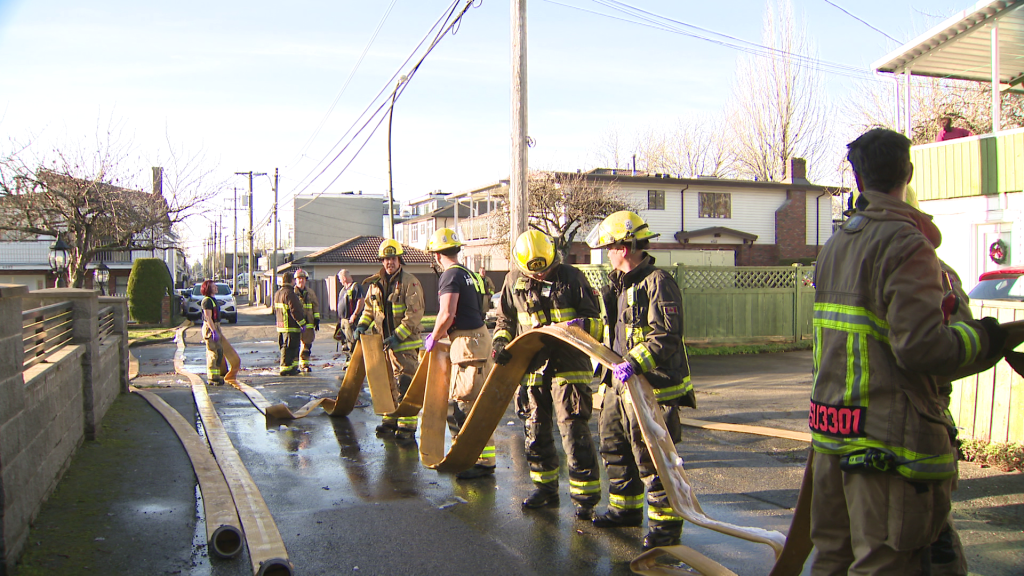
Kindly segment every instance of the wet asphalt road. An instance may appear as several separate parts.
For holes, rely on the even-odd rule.
[[[465,482],[420,466],[416,446],[403,446],[374,437],[378,422],[365,389],[358,407],[346,418],[330,418],[321,410],[294,422],[267,422],[242,393],[228,386],[208,389],[227,431],[267,503],[298,575],[363,574],[559,574],[629,574],[628,562],[641,551],[642,528],[599,530],[573,519],[563,465],[561,507],[525,512],[518,505],[532,490],[523,451],[523,428],[510,408],[497,431],[498,467],[495,478]],[[231,576],[250,574],[248,558],[209,559],[195,484],[187,458],[167,424],[140,397],[130,395],[119,399],[105,421],[100,443],[85,443],[60,487],[37,519],[24,565],[15,575],[58,574],[108,574],[176,574]],[[714,519],[786,532],[802,475],[807,445],[794,441],[685,428],[678,449],[703,508]],[[690,417],[806,430],[805,408],[810,386],[810,353],[690,359],[700,410],[685,412]],[[988,475],[968,464],[957,499],[973,574],[1020,574],[1021,555],[1021,475]],[[343,366],[324,326],[316,346],[313,376],[276,377],[277,345],[264,317],[240,317],[239,326],[227,328],[245,367],[240,377],[272,400],[297,408],[313,397],[334,395]],[[768,574],[773,560],[769,549],[687,524],[681,541],[744,576]],[[142,372],[135,384],[155,390],[190,421],[197,421],[187,380],[171,373],[172,343],[134,349]],[[192,329],[184,358],[191,370],[204,374],[204,358]]]

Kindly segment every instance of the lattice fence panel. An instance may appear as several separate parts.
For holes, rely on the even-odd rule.
[[[682,289],[782,289],[795,287],[796,274],[794,268],[754,268],[731,268],[727,267],[705,268],[684,268],[679,269],[681,275],[680,284]]]

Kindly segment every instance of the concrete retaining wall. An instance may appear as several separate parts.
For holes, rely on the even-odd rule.
[[[58,289],[29,292],[23,285],[0,285],[0,576],[9,572],[26,544],[30,525],[43,503],[53,491],[83,440],[94,438],[103,416],[119,393],[127,391],[127,304],[123,298],[103,298],[103,305],[114,307],[114,332],[99,342],[97,317],[99,300],[95,292],[88,290]],[[73,312],[72,341],[48,354],[45,361],[24,370],[24,354],[22,310],[71,301]]]

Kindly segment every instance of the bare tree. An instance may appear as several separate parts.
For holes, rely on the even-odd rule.
[[[556,250],[564,262],[567,258],[572,244],[582,231],[585,235],[591,227],[610,214],[622,210],[638,210],[615,187],[598,187],[588,180],[585,174],[535,171],[530,174],[529,183],[528,228],[540,231],[551,237]],[[509,228],[508,204],[504,203],[500,208],[490,213],[491,237],[507,237]],[[502,244],[507,257],[508,244]]]
[[[725,136],[725,128],[721,119],[711,116],[698,116],[690,119],[678,119],[674,127],[667,129],[651,127],[638,138],[638,165],[645,171],[651,173],[664,173],[689,177],[703,176],[724,177],[732,172],[732,160]]]
[[[12,142],[10,151],[0,157],[0,230],[23,238],[40,237],[62,238],[69,247],[68,279],[72,287],[83,287],[87,266],[99,253],[171,248],[171,229],[217,192],[206,184],[212,171],[205,167],[201,156],[183,157],[180,151],[172,150],[167,178],[160,178],[162,185],[149,192],[128,187],[144,178],[132,144],[121,136],[119,124],[112,122],[106,128],[98,128],[95,147],[60,145],[44,156],[35,156],[30,145],[22,145]]]
[[[611,168],[627,168],[630,162],[633,146],[628,137],[623,134],[621,129],[617,127],[611,127],[600,136],[595,147],[591,152],[597,166]]]
[[[832,116],[821,72],[816,70],[810,60],[814,55],[803,29],[795,21],[789,0],[778,0],[773,4],[767,4],[761,43],[771,49],[768,55],[745,57],[740,60],[731,102],[728,107],[728,121],[733,154],[739,175],[760,180],[781,181],[785,176],[785,167],[788,159],[795,156],[805,158],[812,173],[822,174],[822,166],[830,150]]]

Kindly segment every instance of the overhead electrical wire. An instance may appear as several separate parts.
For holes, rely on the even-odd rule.
[[[301,157],[308,149],[314,140],[319,134],[328,119],[332,113],[351,82],[367,54],[374,42],[395,5],[398,0],[392,0],[363,50],[338,93],[322,119],[298,153],[298,157]]]
[[[465,7],[452,22],[452,18],[460,0],[455,0],[452,4],[430,29],[405,60],[344,134],[325,156],[300,180],[300,184],[290,194],[295,197],[305,191],[330,168],[355,141],[360,134],[373,122],[373,118],[389,107],[392,96],[388,90],[404,68],[414,57],[434,31],[440,28],[430,45],[408,75],[406,81],[400,84],[393,93],[395,98],[401,93],[425,57],[474,4],[471,0],[467,1]],[[381,122],[379,120],[358,150],[364,147]],[[317,196],[321,194],[340,177],[340,173]],[[375,110],[367,117],[367,113],[380,101]],[[387,98],[380,99],[385,93]],[[351,159],[346,166],[351,165]]]
[[[828,4],[836,8],[875,31],[898,44],[902,44],[902,42],[859,17],[853,14],[844,8],[836,4],[830,0],[823,0]]]

